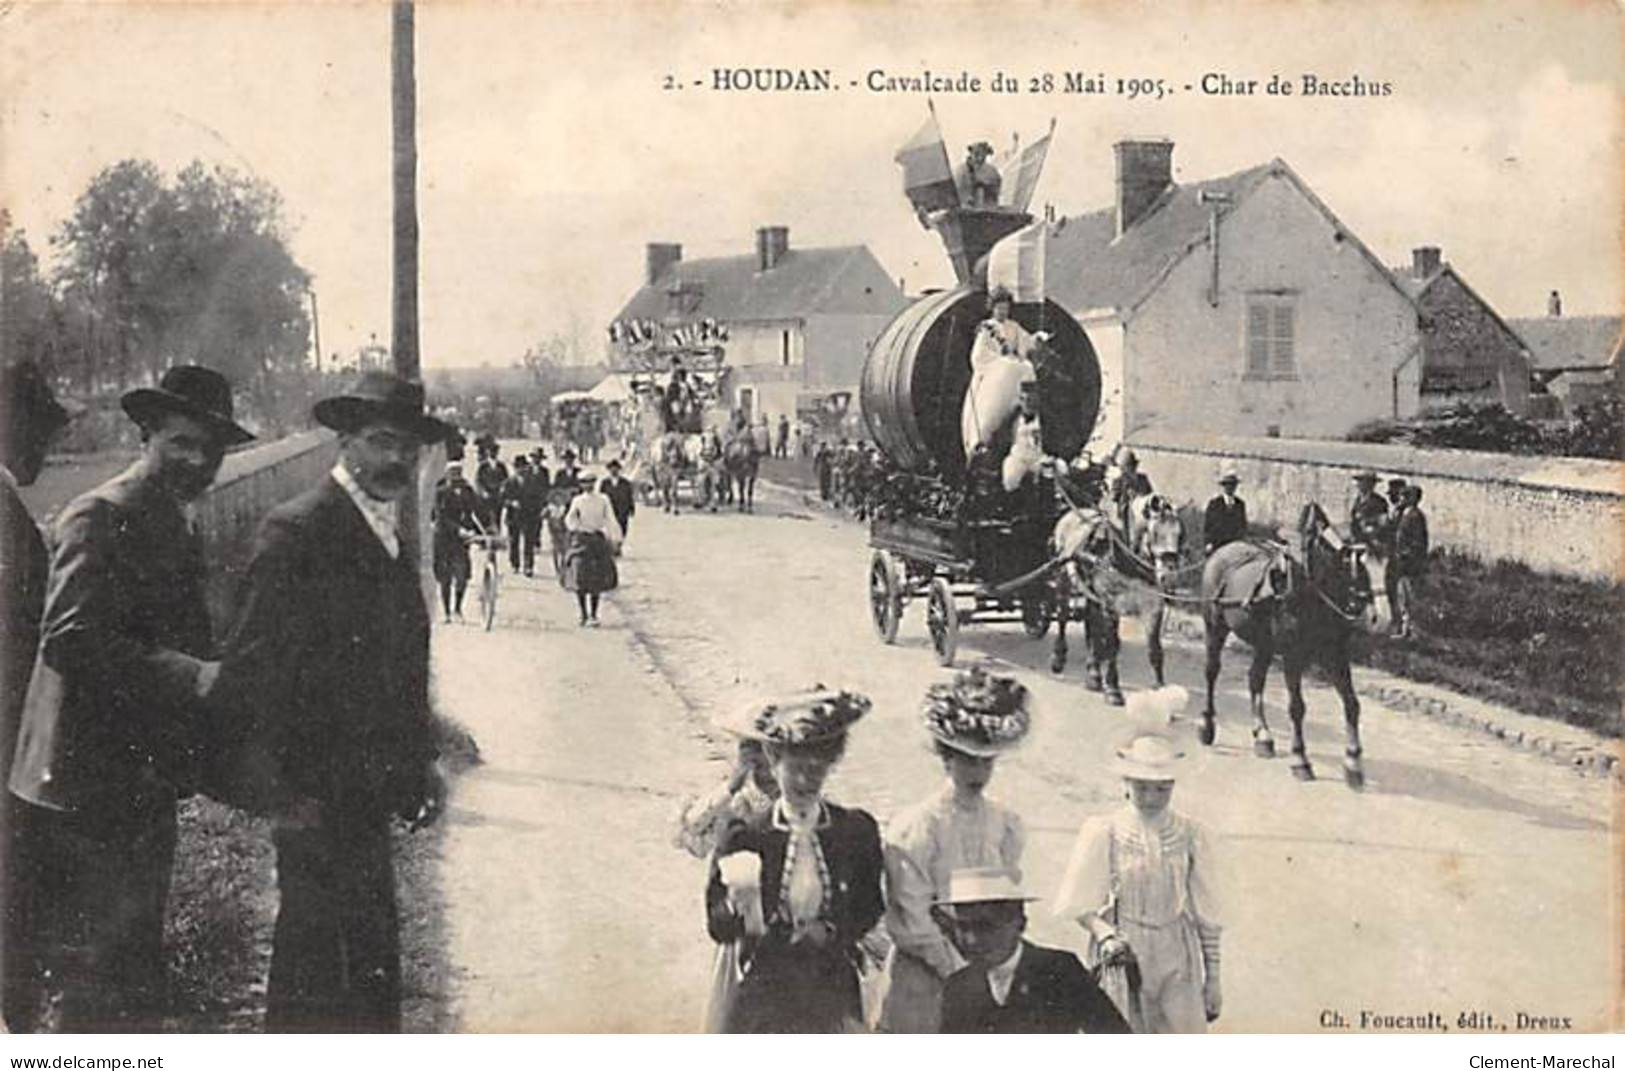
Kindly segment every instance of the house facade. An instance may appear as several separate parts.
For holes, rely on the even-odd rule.
[[[617,314],[617,322],[652,321],[668,327],[711,321],[726,328],[727,403],[753,419],[796,415],[798,397],[810,393],[855,392],[869,346],[907,301],[901,290],[866,246],[792,248],[786,226],[759,227],[753,254],[684,260],[680,244],[652,243],[647,248],[645,281]]]
[[[1185,185],[1172,182],[1172,143],[1165,141],[1118,142],[1115,205],[1061,222],[1048,241],[1045,270],[1050,296],[1069,310],[1087,330],[1103,366],[1103,405],[1096,440],[1110,444],[1155,429],[1255,436],[1339,438],[1368,419],[1413,416],[1419,409],[1423,360],[1419,306],[1413,297],[1288,166],[1279,159],[1232,175]]]
[[[1498,403],[1516,415],[1527,415],[1530,408],[1530,362],[1528,348],[1516,332],[1444,261],[1437,246],[1415,248],[1411,265],[1393,271],[1421,308],[1422,374],[1420,389],[1422,410],[1437,410],[1460,404],[1480,405]]]
[[[1613,315],[1563,315],[1560,295],[1554,290],[1548,300],[1548,314],[1544,317],[1513,319],[1509,325],[1527,345],[1536,388],[1554,401],[1556,409],[1571,416],[1577,407],[1625,394],[1625,383],[1620,374],[1621,357],[1625,347],[1625,319]]]

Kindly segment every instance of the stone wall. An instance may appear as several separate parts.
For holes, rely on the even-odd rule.
[[[1513,560],[1538,571],[1597,580],[1625,580],[1625,464],[1591,460],[1516,456],[1330,441],[1224,437],[1158,432],[1131,436],[1131,442],[1155,487],[1178,503],[1199,507],[1217,492],[1216,481],[1223,467],[1234,467],[1241,481],[1239,491],[1255,523],[1292,527],[1303,504],[1316,500],[1341,527],[1346,525],[1355,472],[1372,468],[1385,480],[1396,475],[1422,486],[1433,546],[1468,553],[1484,561]]]

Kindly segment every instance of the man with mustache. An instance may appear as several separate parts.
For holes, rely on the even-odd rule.
[[[55,1011],[41,1026],[74,1032],[151,1030],[161,1026],[165,1010],[162,935],[175,847],[177,801],[197,789],[202,740],[199,704],[217,675],[205,590],[203,544],[190,515],[191,505],[215,479],[227,447],[255,438],[234,422],[230,387],[219,373],[193,365],[166,371],[158,386],[125,393],[121,406],[142,432],[141,458],[124,473],[72,501],[57,518],[40,642],[10,776],[10,790],[24,801],[29,844],[22,849],[44,912],[38,931]]]
[[[392,1032],[400,1030],[401,968],[390,831],[394,819],[419,829],[436,819],[445,799],[429,702],[429,619],[416,563],[397,526],[401,499],[415,492],[418,455],[423,444],[443,441],[449,428],[424,411],[424,387],[386,373],[370,372],[348,393],[317,402],[314,418],[339,433],[340,460],[316,488],[270,511],[262,525],[249,569],[246,595],[226,648],[223,671],[211,703],[220,714],[221,748],[215,770],[221,798],[272,819],[280,897],[269,980],[266,1028],[285,1032]]]

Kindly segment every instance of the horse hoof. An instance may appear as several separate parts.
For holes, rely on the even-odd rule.
[[[1308,782],[1316,780],[1315,775],[1312,767],[1306,763],[1302,764],[1295,764],[1292,768],[1292,774],[1299,782]]]
[[[1053,675],[1059,676],[1064,672],[1065,666],[1065,659],[1061,658],[1053,658],[1050,665],[1050,670]]]
[[[1276,756],[1274,740],[1266,738],[1260,739],[1255,738],[1253,746],[1254,753],[1256,757],[1269,759]]]
[[[1085,678],[1084,687],[1091,692],[1099,692],[1103,691],[1103,684],[1101,678],[1097,675],[1090,675]]]
[[[1121,707],[1125,705],[1125,699],[1123,694],[1120,690],[1114,689],[1106,690],[1105,696],[1105,700],[1109,706]]]
[[[1211,716],[1204,716],[1204,720],[1199,730],[1198,735],[1199,742],[1205,746],[1212,746],[1216,738],[1216,727]]]
[[[1365,786],[1365,776],[1362,768],[1345,766],[1344,773],[1347,786],[1355,791],[1362,790]]]

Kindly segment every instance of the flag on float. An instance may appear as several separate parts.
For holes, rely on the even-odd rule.
[[[1018,166],[1020,154],[1020,136],[1017,132],[1012,134],[1012,141],[1010,147],[994,157],[991,163],[1001,177],[1000,197],[998,202],[1001,207],[1008,207],[1014,191],[1014,177]]]
[[[946,147],[933,106],[929,116],[917,133],[895,153],[894,159],[903,169],[904,191],[924,225],[926,214],[932,210],[955,207],[960,201]]]
[[[1013,171],[1002,173],[1001,203],[1017,211],[1025,212],[1030,204],[1043,169],[1056,122],[1052,119],[1049,130],[1045,135],[1020,152],[1014,162]]]
[[[1041,220],[1009,235],[994,245],[988,256],[987,281],[989,291],[1001,285],[1009,290],[1015,303],[1042,303],[1045,299],[1045,261],[1049,224]]]

